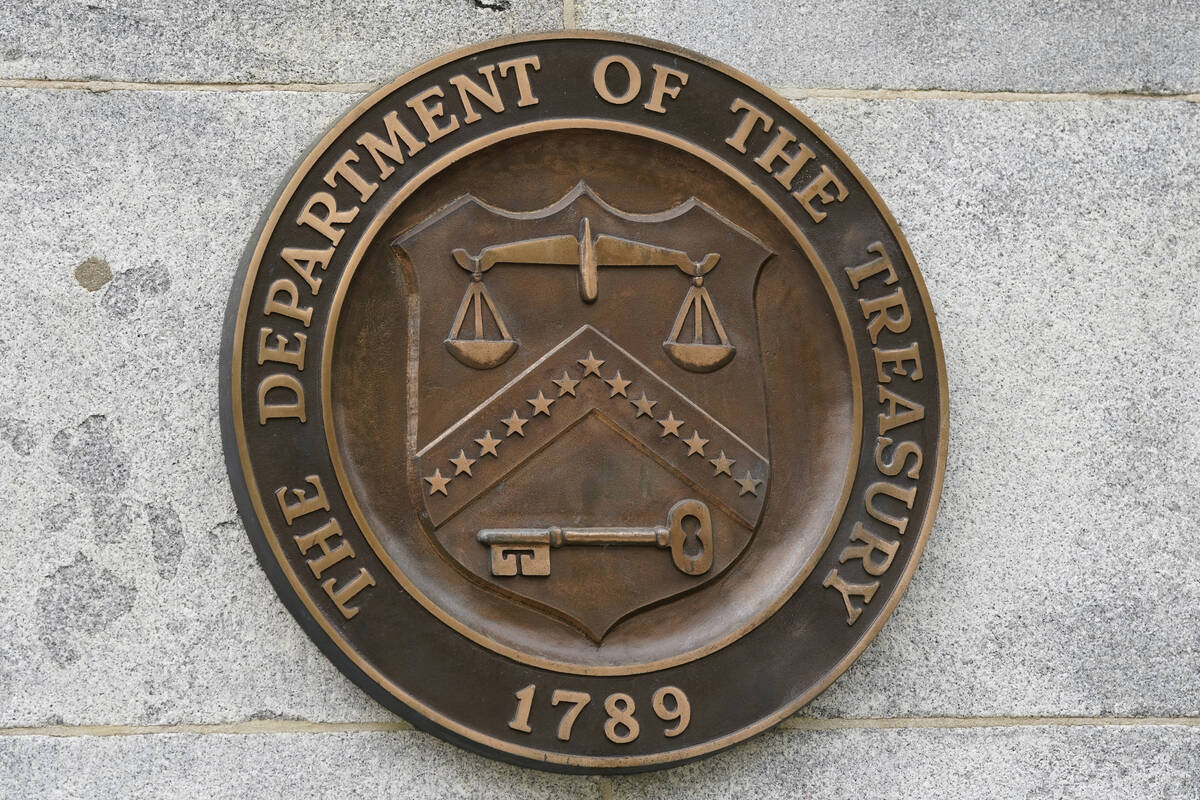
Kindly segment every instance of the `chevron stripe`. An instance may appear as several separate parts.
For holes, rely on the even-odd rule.
[[[589,415],[594,414],[668,471],[673,473],[752,530],[757,526],[766,495],[770,464],[764,456],[622,348],[591,326],[583,326],[417,453],[415,464],[433,525],[441,525]]]

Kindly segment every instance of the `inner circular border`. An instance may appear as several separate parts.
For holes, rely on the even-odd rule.
[[[580,117],[560,118],[516,125],[484,135],[451,151],[412,177],[383,206],[358,238],[335,289],[322,348],[321,392],[326,443],[341,491],[361,532],[394,579],[428,611],[449,627],[474,642],[517,662],[565,674],[608,676],[644,674],[690,662],[728,646],[756,628],[791,598],[811,573],[840,525],[854,484],[861,455],[863,410],[860,365],[847,317],[825,265],[803,233],[778,202],[750,182],[728,161],[675,135],[631,123]],[[853,439],[841,494],[819,543],[788,586],[751,620],[701,646],[655,661],[616,666],[575,664],[531,655],[473,628],[438,605],[406,575],[379,540],[361,508],[344,470],[332,412],[332,374],[334,342],[346,293],[360,263],[381,229],[408,197],[454,163],[498,143],[522,136],[554,130],[600,130],[630,134],[666,144],[701,160],[738,183],[773,214],[801,248],[818,275],[837,318],[848,360],[851,378]]]
[[[560,31],[502,37],[450,52],[409,71],[369,95],[331,127],[296,167],[268,214],[263,217],[256,242],[243,261],[240,293],[235,282],[228,309],[222,345],[229,360],[221,359],[220,387],[228,393],[229,403],[221,405],[227,464],[240,507],[248,503],[256,513],[242,516],[248,525],[258,522],[258,532],[276,559],[272,565],[264,564],[282,599],[317,644],[372,695],[381,689],[420,719],[454,740],[473,743],[486,750],[524,760],[530,766],[556,765],[568,769],[644,769],[690,760],[730,747],[782,721],[824,691],[859,657],[893,613],[916,570],[934,522],[944,482],[949,430],[949,397],[942,344],[928,292],[912,252],[895,219],[871,183],[840,146],[778,93],[734,68],[672,44],[635,36],[589,31]],[[310,596],[295,585],[295,575],[281,552],[277,538],[265,534],[271,530],[248,458],[242,412],[241,375],[245,317],[257,272],[269,239],[285,207],[309,168],[340,133],[392,92],[442,65],[505,45],[552,40],[590,40],[629,43],[676,55],[724,74],[760,93],[821,141],[858,182],[882,218],[900,248],[922,303],[938,370],[938,398],[941,415],[937,443],[937,462],[930,490],[929,503],[910,558],[884,606],[859,639],[858,643],[827,671],[824,677],[789,703],[753,724],[699,745],[642,756],[618,757],[566,755],[518,745],[481,733],[441,715],[379,673],[353,649],[316,608]],[[288,585],[280,585],[279,578],[287,578]]]

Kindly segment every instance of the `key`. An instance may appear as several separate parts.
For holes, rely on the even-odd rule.
[[[646,527],[601,527],[581,528],[559,527],[516,529],[486,529],[478,531],[477,540],[490,548],[491,572],[494,576],[549,576],[551,572],[550,549],[566,546],[610,546],[649,545],[670,550],[674,565],[686,575],[702,575],[712,567],[714,553],[714,544],[711,517],[707,504],[693,498],[678,501],[669,511],[666,526]],[[690,517],[698,524],[697,537],[698,551],[690,554],[685,550],[687,535],[682,523]]]

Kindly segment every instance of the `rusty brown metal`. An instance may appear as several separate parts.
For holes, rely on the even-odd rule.
[[[262,565],[293,614],[335,663],[369,693],[419,727],[489,755],[544,769],[595,772],[651,769],[710,754],[779,722],[830,684],[866,646],[899,600],[930,530],[944,472],[948,406],[944,365],[930,302],[900,229],[864,176],[817,126],[768,89],[722,65],[662,43],[592,32],[561,32],[496,40],[446,56],[403,76],[362,101],[315,146],[289,179],[246,256],[229,304],[222,369],[222,419],[231,482]]]

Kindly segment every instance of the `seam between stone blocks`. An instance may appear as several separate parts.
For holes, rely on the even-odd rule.
[[[116,737],[172,734],[179,735],[248,735],[281,734],[383,733],[415,731],[414,727],[405,721],[333,723],[284,720],[254,720],[242,722],[202,724],[124,725],[63,725],[19,727],[0,727],[0,738],[9,737],[42,736],[58,738],[89,737]]]
[[[260,720],[232,723],[160,725],[106,725],[84,726],[64,725],[17,727],[0,727],[0,738],[38,736],[61,738],[110,737],[157,735],[260,735],[283,734],[387,733],[415,731],[415,727],[403,721],[334,723],[279,720]],[[886,718],[814,718],[794,717],[779,723],[778,730],[799,731],[891,730],[1048,727],[1200,727],[1200,716],[1183,717],[908,717]]]
[[[1035,716],[1031,717],[908,717],[886,718],[818,718],[792,717],[781,722],[777,727],[784,730],[858,730],[925,729],[1003,728],[1036,727],[1156,727],[1171,726],[1200,727],[1200,716],[1160,717],[1137,717]]]
[[[1004,102],[1166,101],[1200,103],[1200,93],[1068,92],[973,91],[937,89],[868,89],[775,87],[775,91],[790,100],[827,99],[850,100],[947,100]],[[127,81],[79,79],[0,78],[0,89],[85,91],[95,93],[124,91],[267,92],[324,93],[362,94],[378,88],[383,82],[352,82],[330,83],[300,82],[259,82],[255,83],[217,82]],[[564,26],[568,25],[568,9],[573,11],[571,0],[564,0]]]
[[[290,83],[182,82],[96,80],[84,79],[75,80],[53,79],[6,79],[0,79],[0,89],[61,90],[85,91],[95,93],[118,91],[187,91],[210,92],[286,92],[309,93],[361,93],[377,89],[384,82],[340,83],[310,83],[300,82]]]
[[[788,87],[776,87],[775,90],[789,100],[820,99],[824,98],[848,100],[959,100],[997,102],[1067,102],[1112,101],[1167,101],[1200,103],[1200,93],[1097,92],[974,91],[939,89],[831,89]]]

